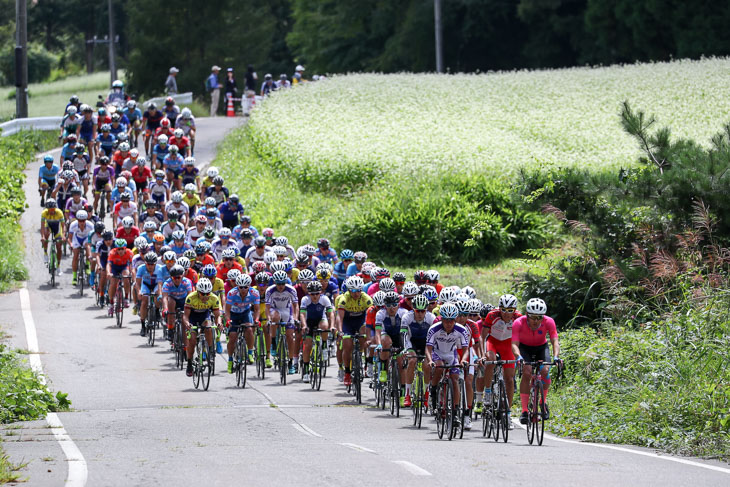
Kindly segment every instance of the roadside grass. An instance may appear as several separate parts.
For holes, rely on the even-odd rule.
[[[23,468],[25,464],[16,465],[11,462],[10,461],[6,453],[0,447],[0,484],[5,484],[24,481],[21,477],[19,470]]]

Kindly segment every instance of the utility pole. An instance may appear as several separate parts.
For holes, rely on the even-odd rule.
[[[443,50],[442,29],[441,0],[434,0],[434,9],[435,31],[436,69],[438,73],[444,73],[443,60]]]
[[[15,59],[16,110],[16,118],[28,118],[28,75],[27,52],[27,0],[16,0],[16,36]]]
[[[109,20],[109,65],[111,80],[110,84],[117,79],[117,75],[115,55],[115,42],[114,25],[113,8],[113,4],[112,0],[108,0]]]

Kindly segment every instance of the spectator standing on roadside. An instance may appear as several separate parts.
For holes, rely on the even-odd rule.
[[[251,107],[255,98],[256,88],[256,82],[258,79],[257,74],[254,69],[252,64],[248,64],[247,71],[245,77],[245,94],[244,92],[245,99],[243,103],[244,115],[249,115],[250,113]]]
[[[174,95],[178,93],[178,90],[176,80],[176,76],[179,71],[176,67],[170,67],[169,74],[165,82],[165,90],[168,95]]]
[[[210,116],[215,118],[219,104],[220,100],[220,96],[221,86],[218,80],[217,76],[221,68],[215,64],[211,69],[212,73],[206,80],[206,89],[210,92],[211,96]]]
[[[233,68],[228,67],[227,70],[227,75],[224,86],[225,94],[226,103],[229,97],[235,97],[238,92],[237,85],[235,80]]]
[[[295,85],[303,82],[303,73],[305,70],[303,66],[301,65],[297,65],[295,69],[295,72],[292,78],[292,85]]]

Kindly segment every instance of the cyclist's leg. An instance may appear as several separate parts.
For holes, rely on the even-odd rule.
[[[417,361],[415,352],[413,350],[409,350],[405,356],[408,361],[408,365],[404,377],[406,385],[408,386],[413,383]]]
[[[41,242],[44,253],[45,254],[47,255],[48,241],[50,236],[51,230],[47,227],[41,229]]]
[[[254,350],[254,329],[250,327],[244,329],[245,338],[248,350]],[[251,325],[253,321],[253,317],[251,311],[249,310],[244,318],[244,325]]]
[[[197,341],[197,325],[191,322],[191,328],[189,334],[189,338],[186,344],[186,352],[188,363],[192,360],[196,345]]]
[[[147,318],[147,313],[149,296],[150,292],[146,285],[142,284],[142,289],[140,290],[139,303],[139,315],[143,325]]]
[[[109,292],[108,296],[110,307],[113,307],[116,295],[117,287],[119,284],[119,276],[112,274],[110,281],[109,288]]]
[[[214,340],[215,336],[210,320],[206,320],[204,324],[205,326],[205,337],[207,341],[209,349],[209,354],[213,355],[215,351],[215,344]]]
[[[381,335],[381,343],[383,349],[390,349],[392,345],[392,341],[389,335],[383,332]],[[386,367],[391,355],[391,352],[382,351],[380,354],[380,360]]]

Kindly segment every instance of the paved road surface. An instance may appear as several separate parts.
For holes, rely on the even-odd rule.
[[[358,407],[335,378],[327,377],[318,393],[295,378],[283,387],[271,376],[263,381],[251,379],[246,389],[235,388],[234,378],[224,373],[213,376],[209,392],[194,391],[191,380],[175,368],[173,358],[163,345],[150,349],[138,335],[139,321],[126,312],[126,325],[119,330],[105,312],[93,306],[91,297],[78,298],[67,268],[55,290],[49,288],[37,235],[40,211],[34,189],[38,161],[29,168],[28,196],[31,204],[22,221],[25,231],[30,279],[28,283],[32,315],[36,324],[42,362],[53,388],[70,393],[75,411],[58,414],[65,428],[86,459],[89,486],[174,485],[284,485],[316,483],[323,485],[441,485],[450,481],[495,482],[499,485],[628,485],[729,485],[730,471],[718,471],[637,454],[548,438],[542,447],[528,446],[523,429],[515,428],[507,445],[483,439],[478,431],[466,432],[463,441],[438,441],[433,420],[425,417],[423,431],[413,430],[407,409],[400,419],[372,407],[372,393],[365,391],[366,404]],[[26,471],[31,486],[63,485],[68,472],[67,459],[44,421],[9,426],[0,431],[12,460],[30,462]],[[213,157],[216,144],[233,124],[230,119],[199,119],[198,163],[205,164]],[[14,345],[21,348],[27,347],[17,292],[0,297],[0,323],[8,324]],[[218,357],[217,371],[225,370],[224,358]],[[632,451],[651,454],[650,450],[628,447]],[[728,467],[719,463],[701,462],[707,466]]]

